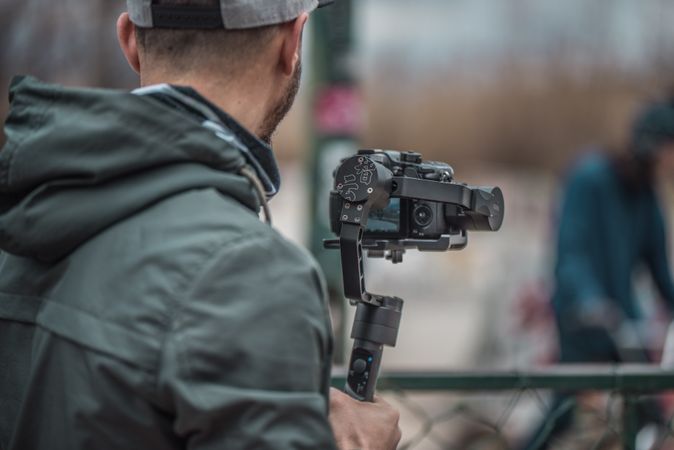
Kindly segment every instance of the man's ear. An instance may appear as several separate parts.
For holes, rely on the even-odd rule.
[[[140,62],[136,38],[136,27],[131,21],[127,12],[121,14],[117,22],[117,33],[119,44],[130,66],[136,73],[140,73]]]
[[[281,52],[281,58],[280,62],[283,73],[287,76],[292,76],[300,59],[301,45],[302,36],[304,27],[309,17],[308,13],[303,13],[293,21],[284,25],[284,40]]]

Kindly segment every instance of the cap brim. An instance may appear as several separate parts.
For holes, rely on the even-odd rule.
[[[319,3],[318,8],[321,8],[325,6],[328,6],[334,3],[336,1],[334,0],[319,0]]]

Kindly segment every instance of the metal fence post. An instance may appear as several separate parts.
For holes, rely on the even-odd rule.
[[[623,391],[622,397],[623,397],[622,433],[622,448],[625,450],[636,450],[636,441],[638,430],[638,418],[637,409],[638,397],[633,391]]]
[[[335,319],[335,334],[334,363],[344,364],[347,326],[346,321],[346,302],[343,296],[339,252],[323,250],[322,240],[331,237],[328,209],[329,192],[332,185],[332,172],[342,158],[354,154],[358,148],[356,143],[360,132],[360,98],[354,70],[353,48],[354,44],[353,0],[340,0],[329,7],[319,10],[312,15],[313,35],[312,43],[313,125],[314,135],[310,166],[310,189],[312,218],[311,227],[311,249],[325,273],[332,312]]]

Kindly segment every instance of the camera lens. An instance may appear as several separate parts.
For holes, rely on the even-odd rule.
[[[433,212],[431,208],[426,204],[420,204],[415,207],[413,214],[414,223],[419,227],[426,227],[432,222],[433,218]]]

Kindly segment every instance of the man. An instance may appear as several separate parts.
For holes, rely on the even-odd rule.
[[[612,154],[594,153],[583,159],[568,177],[560,216],[553,302],[560,343],[560,363],[575,363],[650,362],[650,355],[646,351],[626,357],[626,353],[614,339],[620,327],[642,319],[643,315],[635,294],[632,281],[635,270],[641,266],[649,270],[668,311],[674,311],[674,286],[667,254],[668,248],[664,215],[656,190],[657,184],[674,175],[674,98],[649,104],[634,121],[630,144],[627,151]],[[526,448],[547,448],[549,442],[571,426],[573,414],[570,409],[563,413],[570,396],[559,394],[547,419],[556,425],[550,428],[544,423]],[[641,415],[641,422],[658,422],[660,418],[655,405],[648,404]]]
[[[622,358],[609,332],[615,331],[625,320],[640,321],[643,315],[635,294],[632,281],[635,270],[642,266],[650,273],[667,310],[674,311],[674,290],[668,258],[667,235],[663,211],[656,190],[658,183],[672,177],[674,170],[674,100],[666,100],[648,105],[635,120],[629,150],[610,155],[598,153],[589,155],[573,171],[567,182],[560,218],[556,267],[555,272],[556,285],[553,301],[560,333],[561,361],[566,362],[615,362]]]
[[[397,413],[384,402],[359,403],[329,388],[331,333],[321,276],[313,260],[257,218],[261,208],[269,219],[266,203],[279,189],[279,176],[269,143],[275,129],[291,105],[299,83],[301,36],[310,11],[317,7],[317,0],[161,0],[128,0],[129,11],[118,20],[118,37],[124,53],[144,87],[132,93],[56,87],[30,78],[17,78],[10,88],[11,111],[6,123],[7,144],[0,154],[0,245],[3,250],[0,275],[0,449],[333,449],[393,449],[400,438]]]

